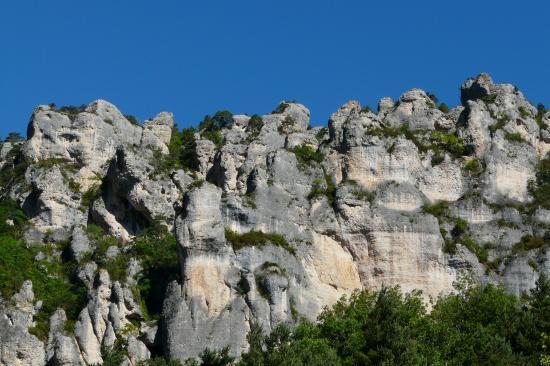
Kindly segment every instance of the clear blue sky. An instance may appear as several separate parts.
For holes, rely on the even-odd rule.
[[[380,97],[396,97],[414,86],[433,92],[450,105],[458,104],[458,88],[464,79],[484,71],[490,73],[496,81],[514,83],[534,102],[550,103],[550,6],[547,1],[378,1],[278,0],[232,1],[134,0],[66,1],[3,1],[0,7],[0,137],[13,130],[24,132],[33,108],[39,104],[54,102],[58,105],[87,103],[98,98],[108,99],[125,113],[133,114],[142,120],[164,110],[173,112],[180,126],[194,125],[207,113],[226,108],[235,113],[267,113],[282,99],[296,99],[310,108],[314,125],[325,124],[330,114],[349,99],[357,99],[374,107]]]

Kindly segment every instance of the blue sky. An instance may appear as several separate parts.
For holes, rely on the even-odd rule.
[[[24,132],[33,108],[39,104],[49,103],[81,105],[100,98],[109,100],[125,113],[132,114],[143,120],[161,111],[173,111],[180,126],[195,125],[208,113],[227,108],[235,113],[268,113],[283,99],[296,99],[311,108],[313,125],[325,124],[330,114],[349,99],[356,99],[373,107],[382,96],[396,97],[414,86],[433,92],[450,105],[458,104],[458,88],[465,78],[488,71],[496,81],[514,83],[532,101],[550,105],[550,5],[545,1],[378,1],[268,1],[187,1],[167,0],[151,1],[129,0],[69,1],[3,1],[0,7],[0,137],[13,130]]]

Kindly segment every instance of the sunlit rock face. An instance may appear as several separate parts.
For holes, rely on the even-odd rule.
[[[456,282],[466,277],[482,283],[502,283],[510,292],[519,294],[533,287],[541,272],[550,271],[550,258],[543,248],[520,252],[512,250],[524,235],[543,238],[550,222],[548,209],[523,210],[533,199],[528,183],[536,177],[536,165],[550,151],[550,113],[537,117],[537,111],[512,84],[495,84],[486,73],[465,82],[461,88],[461,106],[441,111],[432,95],[413,88],[394,101],[383,97],[376,113],[352,100],[331,115],[327,128],[310,128],[310,111],[296,102],[282,102],[272,113],[260,117],[233,116],[233,123],[219,130],[222,142],[211,142],[202,131],[195,131],[195,170],[163,169],[163,159],[169,158],[174,122],[171,114],[164,112],[138,126],[107,101],[98,100],[74,112],[41,105],[34,111],[29,127],[29,139],[21,144],[4,144],[0,150],[0,167],[13,163],[18,154],[29,162],[23,178],[5,188],[8,195],[19,202],[31,220],[24,236],[28,244],[40,246],[49,241],[67,243],[67,252],[80,261],[78,276],[87,285],[87,304],[79,313],[73,336],[62,331],[67,316],[61,309],[52,316],[49,338],[43,342],[28,332],[40,304],[28,282],[12,300],[0,301],[0,365],[24,364],[35,365],[81,365],[102,363],[105,350],[123,339],[129,352],[124,364],[132,365],[159,353],[182,360],[199,355],[205,348],[220,349],[227,346],[236,357],[248,348],[246,337],[254,322],[268,332],[280,324],[294,325],[301,317],[314,321],[323,309],[356,290],[398,285],[405,291],[421,290],[425,300],[452,292]],[[125,244],[105,250],[110,259],[132,248],[135,239],[157,224],[176,234],[181,282],[170,283],[165,295],[157,300],[162,312],[160,322],[147,320],[134,290],[143,273],[139,257],[129,260],[125,278],[115,278],[92,258],[95,248],[84,230],[91,224],[98,225]],[[456,229],[462,219],[463,230]]]

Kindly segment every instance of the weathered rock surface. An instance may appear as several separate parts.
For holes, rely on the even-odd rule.
[[[432,95],[418,89],[409,90],[395,102],[388,98],[380,100],[377,114],[350,100],[332,115],[327,129],[309,127],[310,110],[298,103],[284,101],[273,113],[262,116],[262,124],[251,126],[252,117],[235,115],[233,124],[219,131],[225,142],[218,145],[195,132],[197,172],[159,169],[159,161],[168,155],[174,121],[170,113],[162,113],[138,127],[107,102],[98,100],[74,115],[39,105],[29,124],[29,138],[22,146],[22,153],[31,163],[23,180],[3,188],[26,209],[31,224],[24,236],[29,244],[41,246],[47,241],[67,242],[69,256],[81,262],[79,276],[88,286],[88,305],[81,310],[72,336],[62,330],[67,317],[61,309],[51,317],[49,339],[44,343],[29,333],[38,306],[30,282],[10,301],[0,301],[0,365],[80,365],[101,363],[106,351],[123,339],[128,354],[124,364],[133,365],[161,352],[168,358],[194,358],[206,348],[220,349],[228,345],[235,356],[247,349],[246,334],[255,322],[268,332],[280,323],[294,324],[302,317],[314,321],[323,308],[358,289],[378,289],[386,285],[400,285],[404,291],[421,290],[426,298],[454,291],[454,283],[468,273],[481,283],[501,283],[516,295],[531,288],[542,272],[550,272],[550,259],[547,246],[527,251],[512,250],[524,235],[542,238],[549,233],[550,215],[545,209],[521,210],[533,200],[528,183],[535,178],[537,162],[550,151],[550,114],[537,117],[537,111],[512,84],[495,84],[489,76],[483,73],[461,85],[462,105],[447,112],[439,110]],[[125,244],[106,248],[105,255],[112,261],[132,247],[133,239],[149,227],[160,222],[177,237],[181,282],[172,281],[164,297],[161,322],[148,322],[133,292],[141,274],[139,258],[130,259],[126,278],[114,281],[100,264],[86,260],[97,250],[84,229],[90,224],[99,225]],[[0,167],[12,162],[11,143],[0,148]],[[467,235],[458,233],[455,226],[460,218],[467,224]],[[440,214],[429,207],[446,202]],[[254,243],[250,235],[270,239]],[[481,250],[473,254],[472,242]]]

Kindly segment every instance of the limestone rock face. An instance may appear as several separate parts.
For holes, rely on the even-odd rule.
[[[500,283],[517,295],[532,288],[541,273],[550,273],[550,258],[546,247],[518,252],[516,245],[523,237],[548,238],[549,210],[534,206],[529,183],[536,177],[537,163],[550,152],[550,113],[541,116],[516,88],[508,84],[497,84],[485,73],[465,82],[461,88],[461,106],[439,110],[435,96],[414,88],[395,101],[383,97],[376,113],[351,100],[332,114],[327,128],[310,128],[310,112],[304,105],[284,101],[272,112],[260,118],[238,115],[213,138],[201,131],[194,132],[193,169],[179,169],[172,163],[174,116],[164,112],[138,126],[107,101],[97,100],[79,111],[40,106],[34,111],[29,127],[29,139],[21,144],[4,143],[0,151],[0,167],[16,166],[18,157],[26,157],[25,174],[1,189],[0,193],[20,203],[30,219],[25,234],[26,245],[47,249],[57,242],[53,256],[67,256],[78,263],[77,275],[87,288],[86,306],[79,310],[73,335],[63,331],[68,318],[61,308],[51,316],[48,340],[40,340],[29,333],[40,304],[29,282],[10,300],[0,300],[0,365],[86,365],[103,363],[106,351],[123,343],[128,355],[122,364],[133,366],[157,354],[182,360],[199,355],[205,348],[220,349],[227,346],[235,357],[249,348],[245,337],[255,322],[268,332],[280,324],[294,325],[301,317],[314,321],[323,308],[358,289],[376,290],[385,285],[399,285],[404,291],[421,290],[426,299],[455,291],[454,283],[466,275],[481,283]],[[144,264],[134,251],[135,239],[157,224],[163,226],[176,237],[180,281],[173,281],[157,302],[162,311],[159,322],[149,319],[136,290],[146,275]],[[100,227],[119,240],[120,245],[98,246],[89,235],[92,224]],[[108,265],[122,258],[128,260],[124,278],[108,272]],[[45,249],[38,255],[44,259],[52,257]],[[460,219],[466,233],[456,233]]]
[[[31,281],[26,281],[23,285],[20,291],[13,296],[12,301],[15,304],[12,306],[7,302],[0,301],[0,365],[5,366],[11,365],[22,366],[26,365],[35,366],[40,366],[45,365],[45,355],[44,344],[35,336],[29,333],[29,329],[33,324],[33,317],[38,310],[35,301]]]

